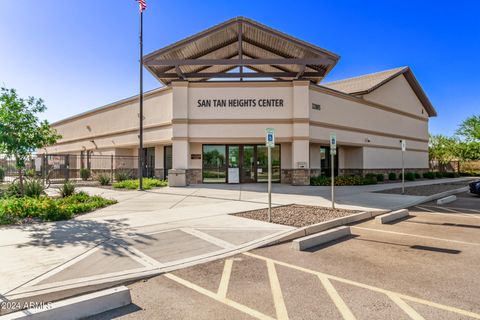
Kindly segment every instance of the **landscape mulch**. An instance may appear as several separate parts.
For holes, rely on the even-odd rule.
[[[341,209],[334,209],[316,206],[296,205],[284,205],[286,206],[272,207],[271,214],[273,223],[296,227],[302,227],[334,219],[351,215],[360,211]],[[263,221],[268,221],[268,209],[258,209],[260,210],[255,210],[233,214],[236,216]]]

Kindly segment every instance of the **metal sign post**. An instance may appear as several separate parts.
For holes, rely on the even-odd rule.
[[[272,223],[271,214],[271,178],[272,174],[271,157],[271,150],[275,145],[275,130],[272,128],[267,128],[266,131],[266,146],[268,150],[268,221]]]
[[[405,192],[405,171],[404,158],[404,154],[406,150],[406,141],[404,140],[400,140],[401,144],[402,156],[402,194],[406,193]]]
[[[337,141],[335,133],[331,133],[330,136],[330,145],[331,165],[331,197],[332,209],[335,209],[335,205],[334,186],[334,157],[336,154]]]

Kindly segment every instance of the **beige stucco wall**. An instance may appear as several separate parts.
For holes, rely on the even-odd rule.
[[[191,160],[190,154],[202,154],[202,143],[264,143],[265,128],[270,127],[276,129],[276,141],[281,144],[282,168],[298,168],[301,162],[312,168],[320,168],[319,145],[328,145],[330,132],[336,132],[339,149],[339,168],[400,168],[394,155],[400,149],[399,139],[406,139],[409,156],[407,166],[422,168],[428,166],[427,144],[428,136],[428,119],[412,113],[419,108],[415,99],[405,98],[406,106],[384,107],[376,104],[362,103],[361,99],[349,97],[314,86],[305,81],[283,82],[224,82],[190,83],[181,81],[172,83],[172,87],[156,91],[145,96],[145,129],[144,140],[145,146],[155,147],[155,168],[163,168],[163,146],[170,143],[173,148],[173,167],[179,169],[202,168],[202,161],[198,159]],[[64,136],[59,144],[48,148],[48,153],[77,152],[87,149],[119,155],[137,155],[138,137],[138,100],[130,99],[76,118],[62,121],[53,126]],[[198,107],[198,101],[214,99],[283,99],[283,107]],[[393,89],[385,85],[375,99],[384,95],[390,94],[400,101],[408,92],[405,87],[405,79],[399,79]],[[322,110],[312,110],[312,103],[320,104]],[[382,104],[391,103],[383,98]],[[408,108],[408,114],[401,108]]]
[[[363,96],[364,99],[383,104],[395,108],[404,112],[408,112],[414,115],[427,119],[428,115],[422,104],[403,75],[400,75],[396,77],[370,93]]]
[[[401,156],[401,150],[397,150],[378,148],[364,148],[364,169],[398,168],[402,168]],[[405,153],[405,168],[428,168],[428,152],[410,151],[407,150]]]

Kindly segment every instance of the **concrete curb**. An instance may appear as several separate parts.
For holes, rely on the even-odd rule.
[[[66,319],[80,319],[125,306],[131,304],[131,300],[130,289],[124,286],[108,289],[51,303],[39,304],[35,307],[24,310],[11,313],[0,317],[0,320],[26,319],[33,320]]]
[[[429,196],[425,197],[427,198],[417,200],[410,203],[406,205],[402,205],[397,207],[392,208],[392,212],[393,211],[414,206],[424,203],[439,199],[440,198],[446,197],[451,195],[460,193],[465,192],[469,190],[468,186],[460,188],[451,190],[450,190],[436,194]]]
[[[327,243],[337,239],[345,237],[351,235],[350,227],[346,226],[343,226],[325,231],[296,239],[292,243],[292,249],[299,251],[303,251],[312,247]]]
[[[443,198],[438,199],[437,201],[437,205],[441,205],[450,203],[458,199],[457,198],[455,195],[451,195]]]
[[[403,209],[399,210],[388,213],[375,217],[375,221],[378,223],[383,224],[391,222],[405,217],[409,216],[409,210],[407,209]]]
[[[370,219],[382,214],[389,212],[391,210],[384,210],[380,211],[376,211],[362,212],[350,215],[351,216],[342,217],[331,220],[308,226],[304,227],[294,230],[271,242],[265,245],[266,246],[273,245],[281,243],[324,231],[333,228],[356,222]]]

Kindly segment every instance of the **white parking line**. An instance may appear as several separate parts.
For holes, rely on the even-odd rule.
[[[232,269],[233,261],[232,259],[226,259],[225,261],[224,268],[221,279],[217,294],[221,297],[226,298]]]
[[[412,234],[405,233],[392,231],[382,230],[378,229],[361,227],[355,226],[351,226],[350,228],[379,232],[398,235],[414,237],[427,239],[434,240],[449,242],[462,244],[469,245],[480,246],[480,243],[467,242],[458,240],[454,240],[441,238],[427,236]]]
[[[318,275],[319,278],[327,292],[330,297],[345,320],[353,320],[357,319],[355,317],[344,301],[340,296],[329,280],[328,277],[322,275]]]
[[[287,320],[289,319],[282,292],[277,274],[274,263],[271,261],[266,262],[267,266],[268,274],[272,293],[276,312],[277,318],[279,320]]]
[[[461,211],[463,210],[473,212],[480,213],[480,210],[464,208],[452,207],[448,207],[451,209],[453,209]],[[436,206],[428,205],[423,205],[423,207],[437,208]]]
[[[392,300],[392,301],[396,303],[398,307],[400,307],[403,311],[409,315],[411,319],[416,320],[425,320],[425,318],[423,317],[415,310],[398,296],[397,294],[390,293],[386,295]]]

